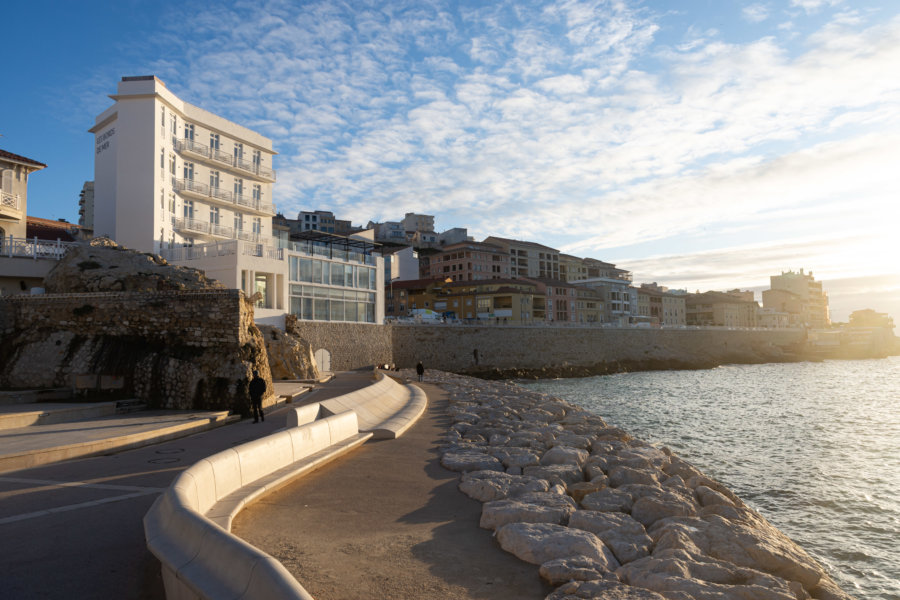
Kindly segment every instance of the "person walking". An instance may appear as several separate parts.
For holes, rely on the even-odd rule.
[[[253,423],[265,420],[262,408],[262,399],[265,394],[267,387],[265,380],[260,377],[258,371],[254,369],[252,379],[249,384],[249,391],[251,402],[251,413],[254,419]]]
[[[423,364],[420,360],[416,366],[416,370],[418,377],[418,381],[422,383],[423,379],[425,369]]]

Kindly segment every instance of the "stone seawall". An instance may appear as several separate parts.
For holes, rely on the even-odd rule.
[[[77,294],[6,297],[0,300],[0,323],[3,343],[0,347],[0,386],[10,388],[72,387],[143,399],[152,407],[188,409],[199,408],[245,411],[247,377],[256,368],[266,379],[270,378],[263,340],[253,321],[253,307],[238,290],[187,291]],[[104,380],[110,387],[102,389]]]
[[[331,323],[303,321],[294,319],[286,319],[286,330],[309,343],[314,354],[321,350],[327,350],[330,355],[330,370],[326,365],[318,364],[319,369],[335,371],[351,370],[364,367],[392,362],[392,329],[384,325],[357,323]]]
[[[420,360],[428,367],[449,371],[485,374],[493,370],[505,373],[572,369],[571,375],[583,375],[576,369],[622,364],[640,368],[702,368],[727,363],[777,362],[790,359],[789,350],[806,339],[802,330],[751,330],[599,328],[497,327],[435,326],[393,326],[393,361],[400,366],[408,367]]]

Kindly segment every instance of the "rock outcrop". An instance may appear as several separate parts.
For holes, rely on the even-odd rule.
[[[224,289],[224,285],[213,279],[207,278],[203,272],[195,269],[171,265],[158,255],[133,251],[120,246],[107,238],[96,238],[70,249],[66,254],[50,271],[44,279],[46,293],[132,292],[175,291],[210,289]]]
[[[606,425],[601,418],[566,402],[507,383],[491,382],[429,370],[428,378],[439,382],[450,394],[449,412],[454,421],[442,447],[442,465],[463,473],[458,489],[483,503],[481,526],[494,529],[500,546],[525,561],[539,565],[542,578],[559,587],[547,600],[586,598],[739,600],[849,600],[814,559],[731,492],[665,448],[657,448]],[[529,464],[523,468],[515,459],[527,455]]]
[[[299,337],[271,325],[257,325],[265,342],[272,378],[280,380],[295,380],[316,379],[319,375],[310,345]]]

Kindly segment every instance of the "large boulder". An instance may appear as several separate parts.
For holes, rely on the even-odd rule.
[[[319,375],[310,344],[297,336],[271,325],[257,324],[265,342],[272,378],[279,380],[316,379]]]
[[[500,528],[497,532],[497,539],[501,547],[506,551],[529,563],[540,565],[552,560],[582,556],[586,557],[611,571],[619,567],[619,563],[611,552],[598,537],[588,532],[559,525],[542,523],[511,523]]]
[[[215,289],[224,289],[224,285],[213,279],[207,278],[203,272],[196,269],[171,265],[158,255],[130,250],[120,246],[107,238],[97,238],[71,248],[62,259],[57,262],[44,279],[44,287],[48,293],[134,292],[169,291]]]

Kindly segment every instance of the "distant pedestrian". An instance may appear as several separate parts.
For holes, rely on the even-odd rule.
[[[477,348],[473,350],[474,365],[475,363],[476,367],[479,363],[479,357]]]
[[[423,381],[424,373],[425,369],[423,364],[420,360],[416,366],[416,370],[418,377],[418,381],[421,382]]]
[[[249,384],[249,391],[251,402],[251,413],[254,418],[253,424],[265,419],[262,407],[262,399],[265,394],[267,387],[265,380],[260,377],[258,371],[254,370],[252,379]]]

